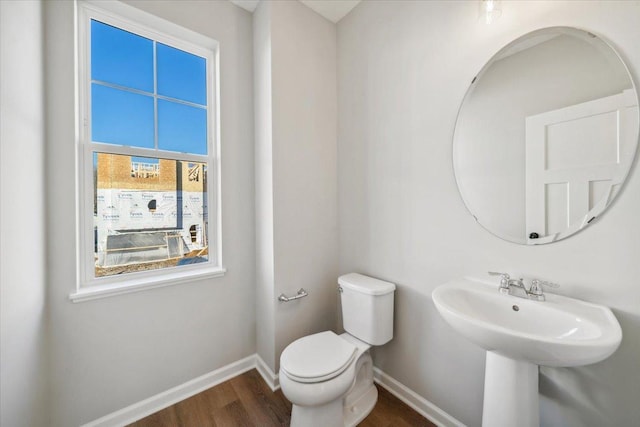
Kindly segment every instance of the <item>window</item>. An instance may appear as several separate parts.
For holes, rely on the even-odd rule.
[[[109,2],[105,11],[89,2],[80,2],[78,18],[79,146],[80,218],[79,231],[80,251],[78,288],[72,299],[92,298],[97,295],[168,284],[202,275],[219,275],[223,273],[220,254],[220,226],[217,88],[217,42],[118,2]]]

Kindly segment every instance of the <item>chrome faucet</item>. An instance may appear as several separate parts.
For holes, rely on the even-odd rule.
[[[528,291],[525,286],[523,278],[517,279],[510,279],[507,294],[511,295],[524,298],[528,298]]]
[[[489,272],[490,275],[495,275],[500,276],[500,281],[499,292],[501,293],[523,298],[533,299],[539,301],[544,301],[545,297],[543,291],[543,286],[556,288],[560,286],[554,283],[537,279],[533,279],[528,290],[526,287],[523,278],[515,279],[511,279],[510,275],[506,273],[493,272]]]

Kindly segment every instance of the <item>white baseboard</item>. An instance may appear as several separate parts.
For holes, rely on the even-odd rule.
[[[235,362],[203,375],[187,382],[151,397],[83,425],[82,427],[118,427],[130,424],[138,420],[212,387],[250,370],[256,368],[256,360],[258,356],[254,354],[248,357]]]
[[[262,377],[265,382],[274,392],[280,388],[278,374],[274,373],[268,366],[260,356],[256,353],[256,368]]]
[[[85,424],[80,427],[118,427],[127,425],[228,380],[254,368],[258,371],[267,385],[274,391],[280,388],[278,375],[271,370],[259,355],[254,354],[189,381],[122,409]],[[462,423],[382,371],[374,366],[374,378],[376,382],[417,412],[437,425],[443,427],[465,427]]]
[[[374,380],[377,383],[410,407],[423,416],[438,426],[443,427],[464,427],[464,424],[453,417],[435,405],[374,366]]]

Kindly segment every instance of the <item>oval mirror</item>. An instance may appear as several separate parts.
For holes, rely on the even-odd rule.
[[[605,211],[619,191],[632,165],[638,142],[639,119],[637,94],[630,74],[619,56],[608,44],[593,34],[573,28],[555,27],[536,31],[519,38],[502,49],[488,62],[473,81],[464,98],[456,123],[453,146],[453,161],[458,188],[468,209],[480,224],[495,235],[509,241],[522,244],[550,243],[567,237],[584,228]]]

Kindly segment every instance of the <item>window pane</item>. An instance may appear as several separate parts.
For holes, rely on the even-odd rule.
[[[159,269],[208,261],[207,224],[206,168],[204,163],[191,162],[100,153],[94,153],[94,229],[95,273],[96,277],[146,270]]]
[[[168,46],[161,43],[157,43],[157,62],[158,94],[202,105],[207,105],[206,78],[206,62],[204,58]]]
[[[162,100],[158,100],[158,148],[164,150],[206,155],[207,153],[207,110],[174,102]]]
[[[91,116],[92,123],[91,127],[92,141],[99,142],[147,148],[154,148],[154,103],[152,97],[112,88],[92,83]]]
[[[154,91],[153,76],[153,42],[148,39],[94,20],[91,20],[91,80],[97,80],[150,92]]]

